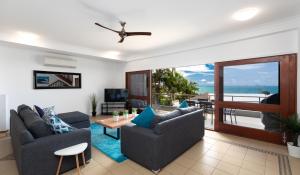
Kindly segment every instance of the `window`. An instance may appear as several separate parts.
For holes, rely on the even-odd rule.
[[[279,90],[279,62],[269,62],[267,63],[263,63],[251,64],[228,66],[224,67],[224,101],[234,101],[254,103],[266,103],[279,104],[280,97]],[[265,99],[274,95],[273,101],[267,100],[263,100]]]

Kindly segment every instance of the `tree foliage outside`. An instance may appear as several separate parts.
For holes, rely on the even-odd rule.
[[[172,105],[172,103],[175,99],[180,100],[184,99],[186,98],[186,94],[194,95],[198,93],[199,88],[196,82],[191,82],[173,68],[174,69],[158,69],[152,73],[152,85],[153,93],[158,94],[158,99],[161,105]],[[164,95],[169,93],[169,96]]]

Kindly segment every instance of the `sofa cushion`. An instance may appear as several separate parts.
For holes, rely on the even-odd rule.
[[[19,106],[18,105],[17,112],[18,114],[21,118],[23,120],[22,116],[20,116],[20,112],[23,110],[30,110],[32,109],[28,106],[24,104],[23,104]]]
[[[78,111],[74,111],[74,112],[63,113],[56,115],[60,118],[65,122],[72,125],[72,124],[81,122],[85,121],[89,121],[89,116],[83,113]]]
[[[179,108],[185,108],[189,107],[189,106],[186,100],[185,100],[181,102]]]
[[[20,118],[23,120],[26,127],[36,139],[37,138],[48,136],[53,134],[53,133],[50,128],[42,118],[29,107],[24,107],[27,105],[22,105],[18,107],[18,110]]]
[[[150,128],[152,122],[155,115],[155,113],[151,107],[146,107],[144,111],[135,118],[132,121],[132,123],[136,124],[138,126],[146,128]]]
[[[54,110],[55,106],[51,106],[49,107],[43,108],[44,115],[42,116],[43,118],[53,116],[51,115],[55,115],[55,111]]]
[[[38,113],[40,117],[43,117],[44,115],[44,113],[43,109],[36,105],[34,105],[33,110],[37,113]]]
[[[164,121],[177,117],[181,115],[182,115],[180,111],[177,109],[173,111],[165,114],[157,114],[155,115],[150,128],[154,128],[156,125],[157,124]]]
[[[196,111],[198,109],[195,107],[189,107],[185,108],[178,108],[178,109],[181,113],[182,115]]]
[[[70,132],[74,130],[72,127],[63,121],[58,117],[54,115],[53,115],[48,118],[48,123],[51,127],[52,131],[56,134],[61,134]]]
[[[30,132],[25,126],[23,121],[19,116],[15,110],[10,110],[10,134],[12,138],[12,143],[14,146],[17,145],[21,144],[21,145],[29,143],[34,141],[34,137],[33,136]]]

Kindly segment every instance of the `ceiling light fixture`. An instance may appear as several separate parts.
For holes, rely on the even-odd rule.
[[[239,21],[246,21],[251,19],[256,16],[259,12],[260,10],[258,8],[254,7],[252,7],[248,8],[242,9],[234,13],[232,16],[233,19]]]
[[[106,58],[119,59],[119,56],[121,53],[117,51],[108,51],[102,56]]]
[[[37,44],[37,43],[39,36],[39,35],[29,32],[20,31],[16,33],[16,42],[23,44],[27,44],[32,45]]]

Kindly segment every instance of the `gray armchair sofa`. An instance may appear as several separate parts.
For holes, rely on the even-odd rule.
[[[174,111],[168,119],[169,120],[162,121],[158,123],[151,129],[139,127],[133,124],[126,125],[121,128],[121,152],[130,159],[155,172],[160,170],[183,153],[192,146],[200,140],[201,140],[204,135],[204,119],[202,110],[199,110],[187,113],[183,111]],[[180,112],[179,117],[177,114]]]
[[[85,156],[86,160],[91,160],[91,133],[89,129],[89,117],[83,113],[73,112],[74,117],[72,122],[71,117],[72,113],[59,115],[63,119],[68,118],[67,122],[71,125],[75,122],[76,126],[82,126],[82,129],[78,128],[71,132],[63,134],[53,134],[47,127],[41,118],[28,107],[23,105],[18,108],[18,113],[14,110],[10,110],[10,132],[12,140],[12,146],[18,169],[20,175],[54,175],[57,169],[59,158],[54,155],[54,151],[67,147],[84,142],[87,142],[89,146],[85,151]],[[76,167],[74,156],[64,158],[62,163],[61,172],[65,172]]]

